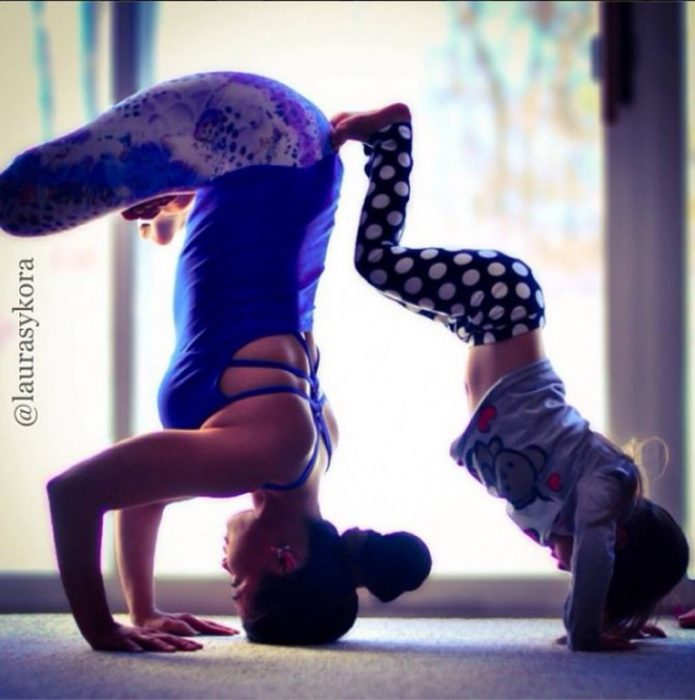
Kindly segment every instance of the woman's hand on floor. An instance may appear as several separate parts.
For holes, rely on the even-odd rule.
[[[161,611],[156,611],[152,614],[143,618],[138,618],[137,622],[138,626],[149,630],[183,637],[187,636],[206,635],[228,636],[240,634],[238,630],[220,624],[210,620],[202,619],[188,613],[165,613]]]
[[[150,651],[170,653],[178,651],[195,651],[201,649],[202,645],[194,641],[170,634],[162,633],[147,628],[118,625],[113,629],[89,641],[93,649],[100,651],[120,651],[132,653],[140,653],[146,651]]]

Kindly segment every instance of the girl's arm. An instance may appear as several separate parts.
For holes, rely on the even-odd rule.
[[[574,527],[574,544],[571,566],[572,580],[564,615],[569,647],[578,651],[621,650],[635,648],[631,641],[605,633],[603,623],[607,596],[613,569],[615,554],[616,522],[625,505],[626,496],[619,480],[613,476],[597,473],[581,478],[577,486],[577,502]]]
[[[200,648],[193,641],[121,626],[114,621],[108,608],[100,566],[103,515],[108,511],[197,496],[229,497],[252,491],[276,477],[273,467],[275,451],[260,449],[259,445],[282,445],[287,436],[271,434],[273,422],[262,426],[237,426],[233,429],[216,428],[194,431],[169,430],[126,440],[79,464],[51,480],[48,489],[58,565],[68,600],[77,624],[84,637],[95,649],[136,651],[150,649],[166,651]]]
[[[155,503],[148,505],[127,508],[116,512],[116,549],[120,579],[127,603],[132,623],[137,626],[177,635],[187,636],[201,633],[208,634],[236,634],[238,631],[211,621],[200,619],[187,613],[166,613],[157,609],[155,601],[154,580],[154,559],[158,531],[166,503]]]

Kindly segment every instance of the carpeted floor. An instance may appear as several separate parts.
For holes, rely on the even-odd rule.
[[[206,648],[194,653],[128,655],[92,652],[80,638],[69,615],[8,615],[0,617],[0,697],[9,698],[499,698],[695,698],[695,631],[688,632],[666,622],[669,639],[646,642],[635,652],[588,654],[571,653],[552,642],[563,632],[559,620],[445,619],[361,619],[341,643],[321,648],[288,648],[251,645],[243,637],[202,639]]]

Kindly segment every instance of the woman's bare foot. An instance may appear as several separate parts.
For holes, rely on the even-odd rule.
[[[336,115],[329,121],[333,129],[332,136],[333,147],[337,150],[348,140],[353,140],[365,142],[375,133],[381,129],[395,122],[411,122],[411,115],[408,106],[402,103],[395,103],[379,109],[365,112],[343,112]]]
[[[140,219],[139,230],[142,238],[151,240],[160,245],[167,245],[172,239],[175,234],[186,222],[187,210],[193,201],[196,193],[182,193],[173,195],[166,195],[143,202],[122,212],[121,215],[127,220],[133,220]]]

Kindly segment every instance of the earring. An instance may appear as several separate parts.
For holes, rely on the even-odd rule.
[[[290,545],[285,545],[278,547],[271,547],[271,551],[284,573],[288,573],[294,569],[296,564],[296,560],[294,556]]]
[[[282,561],[284,556],[291,551],[290,545],[284,545],[279,547],[271,547],[271,551],[275,557],[278,561]]]

